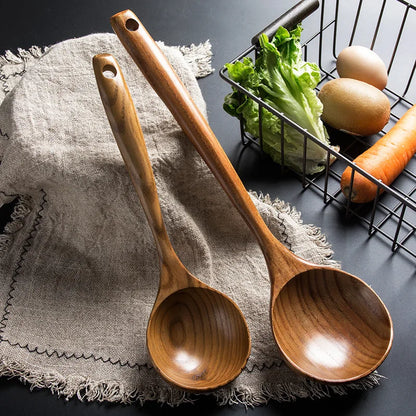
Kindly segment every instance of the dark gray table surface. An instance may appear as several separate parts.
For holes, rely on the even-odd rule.
[[[170,45],[183,45],[211,40],[213,50],[213,65],[215,73],[199,81],[207,105],[210,124],[240,175],[246,187],[285,200],[301,211],[304,222],[318,225],[326,235],[334,250],[334,258],[341,262],[345,270],[361,277],[377,291],[391,312],[395,331],[392,351],[378,371],[386,377],[378,388],[364,392],[356,391],[347,396],[301,401],[283,404],[271,402],[267,405],[247,410],[240,406],[219,407],[209,398],[201,399],[196,405],[185,405],[177,408],[161,407],[156,404],[148,404],[142,407],[137,404],[127,406],[110,404],[82,403],[76,399],[68,401],[52,395],[46,390],[31,390],[16,380],[0,379],[0,415],[54,415],[58,414],[79,415],[118,415],[201,414],[232,415],[242,414],[269,415],[294,415],[315,410],[322,415],[331,414],[355,416],[388,415],[412,416],[416,414],[416,355],[416,288],[415,259],[399,253],[392,255],[387,243],[378,237],[369,238],[365,228],[349,222],[336,210],[330,206],[324,207],[321,196],[311,190],[303,190],[298,180],[287,173],[283,175],[279,168],[250,149],[241,152],[238,123],[222,111],[222,100],[230,87],[219,77],[218,72],[222,65],[248,47],[251,37],[294,4],[295,0],[272,1],[226,0],[164,0],[74,0],[65,2],[57,0],[18,1],[2,0],[0,6],[0,54],[9,49],[13,51],[35,45],[51,45],[63,40],[96,32],[111,32],[109,17],[119,11],[130,8],[137,14],[153,37]]]

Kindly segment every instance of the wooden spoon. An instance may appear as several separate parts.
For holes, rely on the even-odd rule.
[[[209,125],[160,49],[132,11],[126,10],[111,17],[112,26],[121,41],[151,85],[164,102],[212,171],[256,237],[264,254],[271,281],[271,294],[270,311],[273,334],[284,359],[291,367],[305,375],[321,381],[336,383],[353,381],[369,374],[383,362],[391,348],[393,336],[392,323],[388,310],[374,291],[359,278],[337,269],[312,264],[296,256],[281,244],[268,229]]]
[[[244,367],[250,354],[251,342],[247,324],[240,309],[230,298],[208,286],[192,275],[179,260],[171,244],[164,224],[157,194],[156,185],[142,132],[130,94],[121,71],[114,57],[108,53],[93,57],[94,71],[100,93],[112,130],[145,212],[157,246],[161,269],[159,290],[149,320],[147,330],[147,347],[155,367],[165,379],[179,387],[195,391],[206,391],[225,385],[238,376]]]

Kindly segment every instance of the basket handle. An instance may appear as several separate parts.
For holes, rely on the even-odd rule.
[[[269,39],[273,37],[279,27],[282,26],[289,30],[293,28],[305,18],[315,11],[319,6],[319,0],[302,0],[270,24],[265,28],[255,35],[251,40],[252,45],[258,44],[260,35],[264,33],[268,36]]]

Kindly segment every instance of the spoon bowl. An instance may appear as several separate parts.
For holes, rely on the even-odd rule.
[[[247,324],[240,309],[230,298],[205,284],[190,273],[179,259],[171,244],[163,219],[154,178],[142,131],[132,99],[120,68],[114,57],[108,53],[94,56],[93,63],[94,71],[102,101],[115,138],[141,202],[156,243],[160,265],[160,278],[159,289],[147,326],[147,347],[154,366],[167,381],[181,388],[197,392],[207,391],[226,385],[238,376],[244,367],[250,354],[251,342]]]
[[[166,298],[153,313],[148,325],[147,338],[147,344],[157,368],[162,369],[166,379],[188,389],[195,389],[200,385],[210,389],[223,384],[224,374],[235,374],[240,372],[242,368],[241,351],[245,354],[249,347],[245,323],[234,304],[221,294],[208,288],[187,288],[178,291]]]
[[[301,273],[290,279],[282,288],[271,305],[271,312],[274,337],[286,361],[294,368],[313,378],[332,383],[349,382],[364,377],[377,368],[391,345],[391,323],[389,314],[377,295],[360,279],[341,271],[328,269],[324,272],[316,269]]]
[[[124,46],[155,91],[163,101],[207,164],[218,181],[255,236],[263,252],[268,269],[271,287],[270,314],[272,329],[276,342],[287,364],[304,375],[325,382],[338,383],[355,380],[367,375],[378,367],[387,356],[391,348],[393,336],[392,322],[388,310],[375,292],[364,282],[357,277],[337,269],[312,264],[296,256],[278,241],[267,227],[204,116],[199,109],[161,50],[132,11],[126,10],[111,17],[112,27]]]

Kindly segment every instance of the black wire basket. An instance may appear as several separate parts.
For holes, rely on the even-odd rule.
[[[336,140],[339,150],[325,144],[300,126],[231,79],[225,66],[220,71],[220,76],[236,90],[257,102],[259,106],[259,137],[254,137],[244,131],[244,121],[240,120],[241,141],[244,146],[253,145],[263,148],[262,128],[261,124],[263,111],[269,111],[280,119],[282,134],[285,127],[291,126],[303,135],[303,166],[300,173],[293,169],[293,174],[299,177],[304,188],[313,188],[322,195],[324,204],[331,204],[344,211],[346,216],[355,218],[367,228],[369,235],[379,234],[389,241],[392,252],[403,251],[416,259],[416,202],[415,198],[416,186],[416,160],[414,156],[405,169],[392,185],[388,186],[362,169],[353,162],[354,158],[368,148],[391,128],[394,124],[415,102],[416,86],[413,80],[416,65],[414,41],[416,37],[416,5],[404,0],[322,0],[320,5],[317,0],[303,0],[271,24],[252,39],[251,46],[229,62],[233,63],[246,57],[256,58],[258,50],[258,37],[262,32],[271,37],[280,25],[289,29],[310,15],[302,26],[313,30],[302,44],[305,61],[317,62],[321,72],[321,81],[318,85],[317,92],[328,81],[337,77],[336,60],[338,53],[347,46],[355,44],[366,46],[375,51],[386,64],[390,81],[384,91],[391,103],[390,121],[379,134],[369,137],[360,137],[328,129],[332,142]],[[357,172],[377,185],[377,196],[373,202],[365,204],[355,204],[342,193],[340,185],[341,175],[348,165],[352,170],[352,179]],[[326,165],[321,174],[306,175],[307,145],[310,140],[326,150]],[[284,141],[281,133],[281,159],[281,163],[284,159]],[[317,8],[319,12],[311,14]]]

